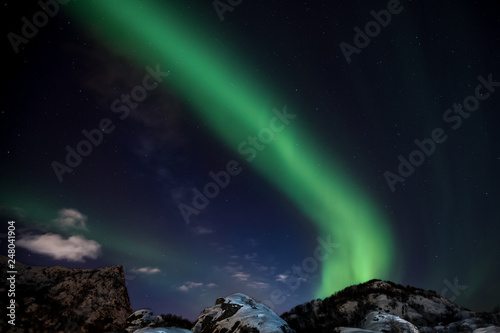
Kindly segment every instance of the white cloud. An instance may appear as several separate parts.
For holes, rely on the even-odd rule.
[[[56,219],[52,220],[64,228],[71,228],[78,229],[87,230],[86,222],[88,217],[78,211],[79,210],[73,209],[64,208],[60,210],[59,209],[58,214],[59,215]]]
[[[203,283],[199,282],[195,282],[187,281],[189,282],[185,282],[181,287],[177,288],[178,290],[186,292],[194,288],[203,287],[204,285]],[[205,286],[207,287],[212,287],[217,286],[213,283],[210,283]]]
[[[214,267],[215,270],[226,274],[227,275],[232,275],[236,273],[240,272],[243,270],[243,266],[241,265],[237,265],[237,263],[233,262],[228,262],[226,266],[223,267],[215,266]]]
[[[214,283],[210,283],[206,285],[206,287],[211,288],[218,286]]]
[[[198,235],[209,234],[215,232],[211,229],[200,226],[196,226],[198,227],[193,228],[193,232]]]
[[[72,236],[65,240],[61,235],[49,233],[46,234],[33,236],[33,235],[26,236],[18,240],[16,243],[19,247],[23,247],[33,252],[50,256],[54,259],[80,262],[84,262],[85,257],[96,259],[100,253],[101,245],[97,242],[92,240],[88,240],[81,236]]]
[[[270,286],[269,285],[268,283],[260,282],[252,282],[247,284],[247,286],[248,286],[255,289],[266,289]]]
[[[236,272],[236,273],[232,275],[232,277],[236,277],[237,278],[241,281],[247,281],[250,276],[251,275],[241,272]]]
[[[276,276],[276,281],[283,282],[285,282],[288,277],[289,276],[284,274],[280,274]]]
[[[139,273],[149,274],[153,274],[161,272],[162,271],[158,268],[146,267],[142,267],[137,269],[132,269],[132,272]]]
[[[187,291],[190,289],[185,285],[183,285],[177,289],[181,290],[179,291]]]

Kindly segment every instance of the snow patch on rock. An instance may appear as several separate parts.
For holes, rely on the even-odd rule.
[[[287,323],[266,306],[257,302],[247,295],[240,293],[236,293],[224,298],[219,298],[214,306],[206,308],[197,320],[192,330],[195,333],[209,333],[232,332],[236,333],[243,332],[289,333],[296,332],[290,328]]]
[[[368,313],[365,317],[365,320],[362,329],[383,332],[420,333],[416,326],[405,320],[397,316],[393,315],[383,312],[377,311]]]

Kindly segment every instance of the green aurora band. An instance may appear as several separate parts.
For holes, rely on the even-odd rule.
[[[254,73],[244,69],[246,61],[237,62],[235,57],[228,59],[232,52],[210,44],[214,39],[183,13],[165,4],[161,5],[143,2],[123,1],[86,1],[72,3],[66,7],[81,23],[113,51],[145,66],[159,64],[162,71],[168,70],[171,74],[161,86],[171,88],[185,101],[222,141],[235,148],[249,135],[255,135],[263,128],[267,127],[272,116],[271,110],[275,107],[281,109],[283,100],[273,95],[273,85],[264,86],[265,79],[255,77]],[[332,240],[341,245],[322,265],[322,282],[316,293],[316,297],[325,297],[351,284],[360,283],[373,278],[389,278],[394,251],[394,246],[389,223],[369,197],[345,173],[338,160],[326,155],[319,144],[312,139],[311,131],[303,127],[299,128],[298,121],[293,120],[286,129],[277,134],[275,140],[266,147],[265,151],[259,152],[251,164],[270,182],[291,199],[309,218],[316,225],[323,236],[331,235]],[[294,114],[293,108],[288,107],[288,112]]]

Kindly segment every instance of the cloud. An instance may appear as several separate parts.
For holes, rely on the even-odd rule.
[[[185,292],[189,291],[190,289],[203,287],[212,288],[217,286],[216,284],[212,283],[205,284],[200,282],[193,282],[190,281],[186,282],[181,286],[177,288],[179,290]]]
[[[247,281],[250,276],[251,275],[241,272],[236,272],[236,273],[232,275],[232,277],[236,277],[237,278],[241,281]]]
[[[192,229],[195,234],[200,235],[213,233],[214,231],[211,229],[200,226],[198,226]]]
[[[225,244],[221,244],[217,242],[210,242],[209,245],[215,252],[220,253],[229,254],[234,252],[233,247],[230,245]]]
[[[268,266],[262,265],[258,263],[254,262],[252,262],[252,266],[255,267],[256,270],[260,272],[265,272],[271,274],[276,270],[276,267],[274,266]]]
[[[179,291],[188,291],[189,289],[190,288],[185,285],[183,285],[177,289],[181,290]]]
[[[288,277],[289,276],[284,274],[280,274],[276,276],[276,281],[281,282],[285,282]]]
[[[215,266],[214,267],[215,270],[225,273],[227,275],[232,275],[243,270],[243,266],[241,265],[237,265],[237,263],[233,262],[228,262],[226,266],[223,267]]]
[[[256,258],[257,257],[257,253],[254,252],[254,253],[249,254],[245,254],[244,257],[245,260],[252,260]]]
[[[76,229],[87,230],[86,222],[88,217],[84,215],[77,210],[65,208],[58,211],[59,216],[55,219],[53,221],[59,225],[64,228],[72,228]]]
[[[19,247],[23,247],[33,252],[46,255],[58,260],[65,260],[79,262],[84,262],[86,257],[93,259],[96,259],[100,253],[101,245],[97,242],[92,240],[88,240],[81,236],[72,236],[65,240],[61,235],[49,233],[46,234],[33,236],[32,234],[19,239],[16,243]]]
[[[132,269],[131,271],[136,273],[153,274],[161,272],[162,271],[158,268],[146,267],[142,267],[137,269]]]
[[[270,286],[269,285],[268,283],[260,282],[252,282],[247,284],[247,286],[248,286],[255,289],[266,289]]]

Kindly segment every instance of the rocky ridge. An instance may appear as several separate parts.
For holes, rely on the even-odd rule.
[[[10,325],[5,321],[9,318],[3,315],[0,318],[0,327],[2,332],[48,332],[52,333],[61,332],[97,332],[122,330],[126,325],[126,320],[132,311],[126,286],[123,266],[116,266],[97,269],[72,269],[61,267],[46,267],[28,266],[16,261],[16,288],[15,292],[16,310],[15,326]],[[7,267],[7,257],[0,255],[0,263],[3,267]],[[7,298],[3,296],[0,300],[0,307],[5,310]],[[0,291],[3,295],[7,294],[6,285],[1,284]],[[1,277],[2,281],[6,281],[7,271],[2,269]]]
[[[389,281],[373,280],[350,287],[322,300],[316,300],[300,305],[281,315],[284,320],[299,333],[304,332],[329,332],[340,327],[349,327],[362,328],[368,320],[367,316],[374,312],[396,316],[417,327],[420,332],[432,333],[436,332],[472,332],[477,329],[492,326],[500,326],[500,313],[483,313],[471,311],[455,304],[451,301],[431,290],[425,290],[409,286],[402,286]]]
[[[206,308],[194,323],[174,315],[154,316],[150,309],[143,309],[132,312],[127,291],[123,267],[117,266],[95,269],[71,269],[60,267],[43,267],[29,266],[16,262],[16,327],[7,325],[5,316],[0,317],[0,328],[2,332],[104,332],[127,333],[256,333],[324,333],[328,332],[345,333],[454,333],[500,333],[500,313],[484,313],[471,311],[457,305],[433,291],[395,284],[389,281],[374,280],[346,288],[322,300],[318,299],[295,307],[279,317],[271,309],[248,296],[240,293],[217,299],[214,305]],[[0,263],[6,267],[8,258],[0,256]],[[8,273],[2,270],[2,279],[6,279]],[[6,287],[0,286],[0,292],[7,293]],[[2,308],[7,305],[2,297],[0,304]]]

